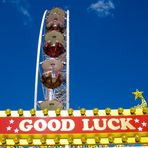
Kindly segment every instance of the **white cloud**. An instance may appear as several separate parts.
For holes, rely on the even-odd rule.
[[[112,15],[112,10],[116,9],[115,8],[115,7],[114,3],[110,0],[99,0],[95,3],[91,4],[89,8],[88,9],[92,11],[95,11],[96,12],[98,16],[102,17],[106,17],[107,16]]]
[[[2,0],[2,3],[5,4],[10,4],[14,6],[15,6],[15,7],[19,13],[23,16],[23,21],[24,25],[30,25],[32,22],[32,18],[29,12],[30,5],[29,4],[27,0]]]

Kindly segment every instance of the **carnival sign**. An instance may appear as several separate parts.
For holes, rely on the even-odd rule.
[[[80,134],[91,133],[116,133],[120,132],[124,133],[129,132],[148,132],[148,115],[135,115],[129,116],[131,115],[125,116],[126,115],[122,116],[88,116],[68,117],[1,117],[0,120],[0,134],[52,134],[77,134],[82,133]]]

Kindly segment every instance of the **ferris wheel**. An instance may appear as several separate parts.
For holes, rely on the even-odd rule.
[[[38,42],[38,48],[36,64],[35,88],[34,91],[34,107],[36,110],[38,105],[40,109],[43,109],[54,110],[58,108],[61,109],[68,109],[69,107],[69,61],[69,10],[65,11],[59,8],[54,8],[50,10],[46,10],[43,15],[41,24],[39,37]],[[39,101],[38,94],[38,81],[40,77],[40,81],[42,84],[43,96],[44,96],[43,100]]]

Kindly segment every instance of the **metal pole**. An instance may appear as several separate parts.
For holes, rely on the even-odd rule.
[[[38,82],[39,72],[39,68],[40,54],[41,48],[42,38],[44,23],[47,11],[46,9],[43,15],[41,23],[39,36],[38,41],[37,57],[36,62],[36,70],[35,81],[34,96],[34,107],[35,111],[37,108],[37,101],[38,87]]]
[[[66,86],[67,84],[66,89],[67,89],[66,92],[67,93],[66,96],[66,109],[70,108],[69,107],[69,103],[70,93],[70,46],[69,37],[70,39],[69,30],[69,10],[67,10],[67,21],[66,28],[67,26],[66,35],[66,39],[67,39],[66,43],[67,47],[66,45],[67,49],[66,51],[67,57],[66,58],[67,62],[66,60],[66,67],[67,65],[66,69],[67,67],[66,72],[66,83],[67,81]]]

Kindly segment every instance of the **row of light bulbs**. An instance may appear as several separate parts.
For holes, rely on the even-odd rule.
[[[82,145],[86,145],[88,144],[87,141],[87,136],[83,135],[79,138],[81,141]],[[121,136],[122,144],[128,144],[128,138],[130,138],[126,135],[123,135]],[[20,139],[21,139],[17,134],[13,139],[15,145],[20,145]],[[34,138],[32,136],[28,136],[28,138],[26,138],[28,145],[34,145],[33,140]],[[57,134],[54,139],[53,138],[55,145],[61,145],[60,140],[60,138]],[[41,145],[47,145],[46,140],[47,140],[45,136],[41,136],[41,138],[39,138],[41,143]],[[100,138],[100,137],[96,135],[94,138],[95,142],[95,144],[99,144],[97,145],[101,144],[101,139],[103,138]],[[74,140],[73,136],[69,136],[67,139],[69,145],[73,145],[75,143],[73,142]],[[114,141],[115,138],[113,136],[109,136],[108,139],[108,144],[115,144]],[[135,143],[140,143],[141,137],[140,135],[136,134],[134,138],[135,138]],[[4,135],[1,139],[1,143],[2,145],[6,145],[7,143],[7,139]]]
[[[120,107],[119,109],[118,107],[118,115],[124,115],[124,109]],[[80,111],[81,116],[85,116],[86,114],[86,110],[85,108],[81,108]],[[94,108],[93,111],[94,116],[100,115],[99,114],[99,110],[98,108]],[[136,113],[136,108],[130,108],[130,113],[131,115],[135,115]],[[56,116],[60,116],[61,114],[61,109],[58,108],[55,110]],[[71,108],[70,107],[67,111],[69,116],[73,116],[73,109]],[[31,109],[30,112],[30,113],[32,117],[35,116],[36,116],[36,111],[35,109]],[[20,117],[24,115],[24,111],[23,109],[19,109],[18,112],[18,114]],[[110,108],[106,108],[105,111],[106,115],[111,115],[111,110]],[[10,109],[6,109],[5,112],[6,116],[11,116],[11,111]],[[148,108],[143,108],[142,110],[143,114],[148,114]],[[48,116],[48,109],[44,109],[43,111],[42,109],[44,116]]]

